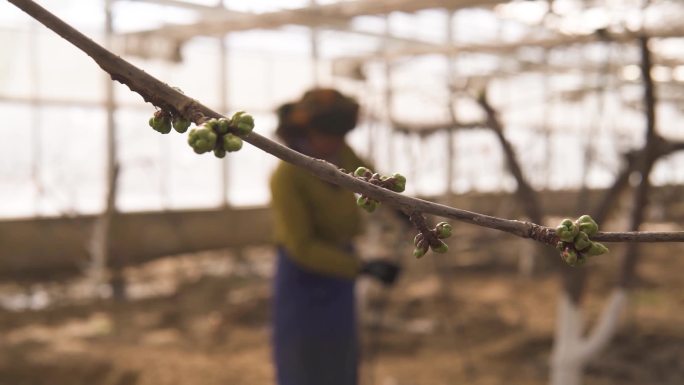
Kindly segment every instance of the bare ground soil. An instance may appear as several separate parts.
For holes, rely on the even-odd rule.
[[[42,287],[53,295],[51,305],[39,310],[0,311],[0,385],[164,385],[273,384],[269,339],[271,249],[259,249],[236,262],[232,254],[221,252],[162,260],[126,272],[137,300],[121,302],[83,298],[74,299],[66,286]],[[443,257],[430,255],[419,261],[407,260],[405,272],[398,284],[389,291],[371,287],[364,311],[364,349],[363,384],[393,385],[484,384],[546,384],[548,376],[548,359],[552,342],[558,284],[557,275],[550,273],[526,279],[517,274],[516,262],[523,241],[502,237],[478,247],[451,247],[455,251]],[[662,244],[645,247],[639,270],[640,280],[630,295],[630,306],[614,341],[589,367],[585,384],[684,384],[684,248],[680,245]],[[617,269],[620,247],[614,247],[610,255],[585,266],[593,271],[584,305],[589,323],[593,322],[609,292]],[[38,290],[34,287],[4,287],[0,290]]]

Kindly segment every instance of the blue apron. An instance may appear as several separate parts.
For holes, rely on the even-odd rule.
[[[276,366],[276,376],[278,385],[356,385],[358,366],[358,340],[357,336],[354,291],[354,281],[330,277],[306,271],[294,263],[282,247],[278,251],[273,298],[273,326],[274,358]]]

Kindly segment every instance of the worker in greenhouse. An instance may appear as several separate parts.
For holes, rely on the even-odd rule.
[[[316,178],[307,171],[282,161],[271,177],[272,206],[275,218],[275,238],[279,247],[274,287],[273,338],[277,384],[282,385],[357,385],[359,354],[353,281],[361,274],[367,274],[387,284],[393,283],[398,272],[398,265],[383,261],[362,262],[355,253],[352,241],[361,231],[361,213],[352,192]],[[345,135],[354,128],[357,122],[359,106],[354,100],[333,89],[315,89],[305,93],[299,101],[281,106],[278,110],[278,122],[277,134],[288,146],[304,154],[325,160],[347,170],[366,165],[345,142]]]

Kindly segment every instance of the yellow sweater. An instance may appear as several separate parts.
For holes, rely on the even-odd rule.
[[[283,246],[295,263],[307,270],[327,275],[350,279],[356,276],[360,268],[361,263],[356,256],[344,249],[361,230],[360,209],[356,206],[354,194],[350,191],[335,185],[319,180],[307,171],[282,161],[271,177],[272,206],[274,213],[275,239],[278,244]],[[341,152],[338,166],[351,171],[366,164],[346,145]]]

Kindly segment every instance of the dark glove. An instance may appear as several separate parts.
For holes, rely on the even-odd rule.
[[[363,266],[361,270],[361,274],[366,274],[382,282],[383,284],[388,286],[394,283],[401,269],[396,263],[386,261],[378,260],[368,262]]]

